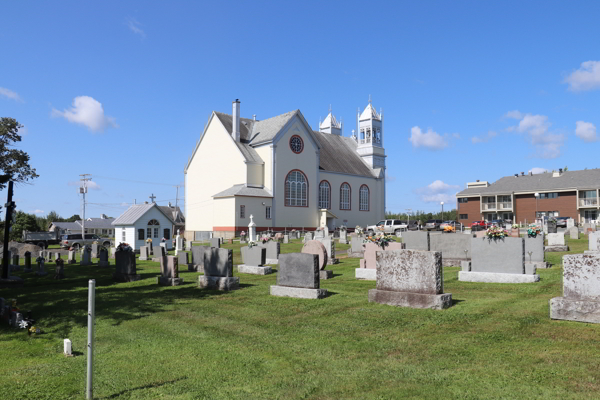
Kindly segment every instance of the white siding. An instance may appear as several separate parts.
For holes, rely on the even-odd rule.
[[[164,234],[164,229],[168,229],[169,231],[168,249],[172,249],[172,240],[173,236],[172,229],[172,222],[161,212],[156,207],[152,208],[136,221],[135,226],[117,226],[115,229],[115,243],[118,245],[122,240],[122,230],[126,229],[126,242],[135,250],[139,250],[140,247],[145,245],[146,233],[148,227],[153,228],[159,228],[158,234],[158,238],[152,238],[153,246],[160,246],[161,240]],[[137,229],[144,229],[144,240],[137,240]],[[153,219],[156,219],[160,225],[156,226],[149,226],[148,222]]]

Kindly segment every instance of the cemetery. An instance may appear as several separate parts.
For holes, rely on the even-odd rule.
[[[511,254],[518,253],[514,271],[505,274],[531,276],[536,267],[540,282],[502,284],[502,280],[460,281],[463,271],[494,273],[494,264],[480,262],[478,244],[490,246],[487,239],[458,234],[424,234],[390,241],[384,251],[371,241],[352,248],[353,235],[348,235],[347,244],[335,239],[328,253],[326,238],[281,238],[276,264],[267,263],[267,246],[248,247],[248,243],[188,242],[185,250],[154,248],[158,263],[142,248],[139,254],[123,245],[114,250],[115,259],[102,267],[109,253],[100,247],[92,258],[92,251],[72,252],[57,259],[56,254],[19,255],[20,269],[10,272],[28,283],[20,288],[0,288],[2,352],[12,362],[0,369],[8,379],[0,380],[8,399],[27,398],[28,388],[37,387],[39,398],[79,398],[84,389],[87,328],[82,316],[87,310],[87,280],[96,279],[96,342],[94,387],[97,398],[128,395],[149,399],[165,395],[177,398],[178,387],[201,398],[254,398],[247,393],[260,393],[259,398],[326,398],[467,397],[474,384],[488,388],[475,398],[507,397],[518,392],[522,397],[567,398],[589,397],[597,388],[587,383],[596,377],[597,346],[581,346],[580,341],[594,337],[600,328],[600,303],[597,286],[587,283],[596,279],[598,241],[595,234],[569,240],[569,252],[544,252],[544,238],[504,238],[521,251],[501,249],[503,265],[511,265]],[[249,263],[272,270],[268,275],[241,273],[239,268]],[[359,270],[375,270],[375,280],[357,279]],[[42,362],[47,367],[34,374],[28,373],[27,364]],[[421,385],[433,375],[443,377],[439,385]],[[24,321],[33,324],[33,333],[15,327]],[[467,252],[459,251],[467,242],[463,236],[472,240]],[[326,261],[330,253],[339,260],[336,265]],[[64,346],[72,356],[60,357]],[[28,386],[15,383],[18,375]],[[314,374],[314,380],[302,379],[307,374]],[[56,380],[55,370],[60,369],[61,378]],[[249,364],[256,373],[247,374]],[[552,268],[539,268],[542,262]]]

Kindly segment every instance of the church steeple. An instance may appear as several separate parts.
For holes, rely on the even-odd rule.
[[[329,113],[323,122],[320,122],[319,127],[319,132],[334,134],[342,136],[343,123],[338,121],[332,113],[332,109],[330,104],[329,109]]]
[[[383,146],[383,112],[377,113],[372,104],[371,96],[369,94],[369,102],[361,114],[358,110],[357,116],[358,146],[357,151],[366,162],[373,168],[385,168],[385,152]]]

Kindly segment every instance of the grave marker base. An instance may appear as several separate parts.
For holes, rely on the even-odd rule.
[[[470,282],[495,283],[531,283],[540,281],[539,275],[533,274],[528,275],[524,274],[497,273],[487,272],[475,272],[459,271],[458,279],[459,281]]]
[[[279,260],[277,259],[269,259],[267,258],[265,262],[265,264],[279,264]]]
[[[376,269],[359,268],[355,268],[355,277],[358,279],[375,281],[376,279]]]
[[[138,260],[142,261],[146,261],[150,259],[147,257],[139,257]],[[113,256],[112,258],[114,258]]]
[[[371,289],[368,293],[368,298],[369,302],[376,302],[378,303],[402,307],[439,310],[449,308],[452,304],[452,293],[437,294],[439,295],[414,293]]]
[[[547,252],[565,252],[569,251],[569,247],[565,245],[566,246],[557,245],[553,245],[555,246],[546,246],[544,251]]]
[[[449,258],[442,258],[442,266],[446,267],[457,266],[461,266],[464,261],[465,263],[465,259]]]
[[[332,259],[328,258],[327,265],[334,265],[339,263],[339,259],[335,258]]]
[[[23,272],[26,273],[34,272],[33,271],[33,269],[28,268],[24,268]]]
[[[114,273],[113,276],[113,280],[121,282],[128,282],[137,281],[141,279],[141,276],[138,274],[132,275],[128,274]]]
[[[68,260],[67,264],[75,264],[78,262],[75,260]]]
[[[225,277],[203,276],[198,276],[198,287],[201,288],[215,289],[223,291],[227,291],[239,289],[239,277]]]
[[[600,323],[600,302],[585,300],[571,300],[564,297],[552,298],[549,302],[550,306],[550,319],[565,320],[580,322],[595,323]]]
[[[600,252],[592,250],[585,250],[584,253],[586,255],[600,255]]]
[[[241,273],[251,274],[258,275],[265,275],[270,274],[273,272],[271,267],[269,266],[250,266],[243,264],[242,265],[238,265],[238,272]]]
[[[109,261],[98,261],[98,267],[108,267],[110,266]]]
[[[535,270],[538,269],[545,269],[550,268],[550,264],[544,261],[533,261],[531,262],[527,261],[525,262],[526,274],[535,274]],[[530,268],[534,268],[532,272],[528,272],[532,269]]]
[[[323,280],[329,279],[333,278],[333,271],[329,270],[320,270],[319,273],[320,279]]]
[[[202,265],[187,264],[188,271],[191,272],[197,272],[204,273],[204,266]]]
[[[272,285],[270,288],[270,293],[272,296],[285,297],[299,298],[308,299],[321,299],[327,296],[327,289],[317,289],[303,288],[283,286],[276,285]]]
[[[151,261],[154,262],[160,263],[160,257],[156,257],[158,258],[152,258]]]
[[[183,283],[183,278],[170,278],[160,277],[161,276],[157,277],[157,282],[159,285],[166,286],[177,286]]]
[[[352,252],[351,249],[348,249],[347,253],[347,257],[350,258],[364,258],[364,251],[358,252]]]

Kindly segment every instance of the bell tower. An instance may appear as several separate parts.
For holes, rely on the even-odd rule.
[[[357,114],[357,127],[358,135],[357,139],[358,144],[357,151],[363,160],[373,169],[380,168],[385,169],[385,151],[383,145],[383,112],[377,113],[372,104],[370,95],[368,104],[362,113],[360,113],[360,108]]]
[[[325,133],[335,134],[341,136],[342,136],[343,125],[342,121],[338,122],[334,115],[333,116],[332,111],[331,104],[329,108],[329,113],[323,122],[319,122],[319,131]]]

